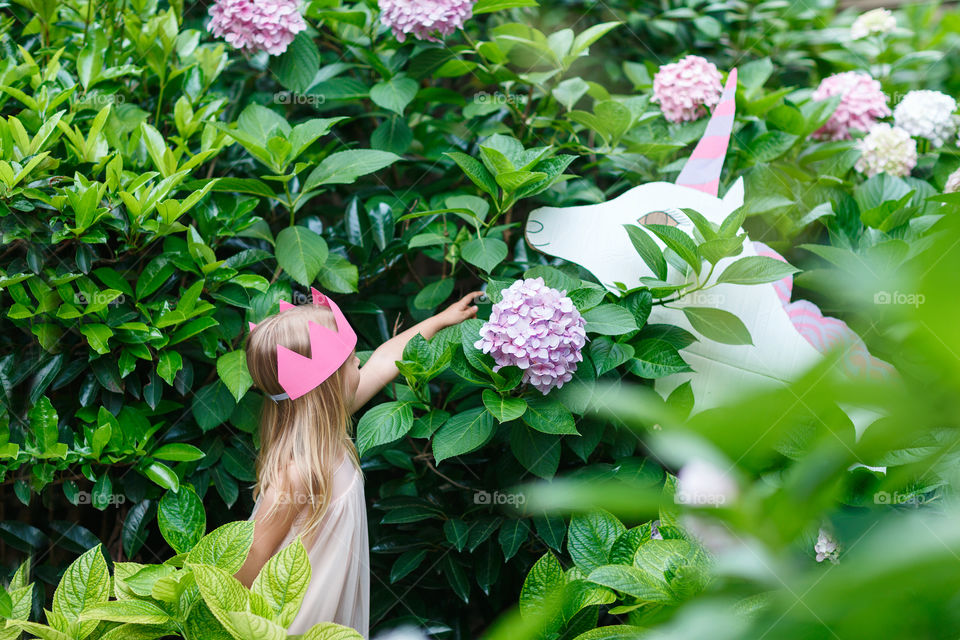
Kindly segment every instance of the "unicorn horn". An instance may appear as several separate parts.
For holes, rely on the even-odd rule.
[[[698,143],[677,179],[676,184],[699,190],[714,196],[718,196],[720,174],[732,130],[735,114],[735,95],[737,83],[737,69],[733,68],[730,72],[719,103],[714,109],[704,134]]]

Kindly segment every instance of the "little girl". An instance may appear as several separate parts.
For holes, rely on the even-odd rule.
[[[409,340],[418,333],[428,339],[440,330],[477,315],[471,300],[483,292],[471,293],[438,314],[406,330],[378,347],[361,369],[355,353],[356,335],[335,303],[313,289],[313,304],[296,306],[281,301],[280,312],[251,327],[246,349],[247,366],[257,387],[268,396],[263,407],[260,426],[261,449],[256,464],[255,504],[250,519],[255,520],[254,540],[246,561],[235,577],[249,588],[266,561],[300,535],[308,553],[313,573],[301,607],[287,631],[300,635],[319,622],[333,622],[354,628],[367,638],[369,629],[369,573],[367,523],[363,489],[357,453],[350,436],[350,417],[398,374],[396,364]]]

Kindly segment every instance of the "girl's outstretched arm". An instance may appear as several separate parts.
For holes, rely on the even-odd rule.
[[[413,326],[384,343],[374,351],[359,372],[360,376],[352,410],[358,410],[399,374],[395,363],[402,358],[403,350],[409,341],[418,333],[428,340],[443,328],[457,324],[476,315],[477,307],[472,305],[473,298],[483,295],[483,291],[475,291],[468,294],[441,312]]]

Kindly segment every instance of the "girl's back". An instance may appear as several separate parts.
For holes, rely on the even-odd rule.
[[[327,509],[317,530],[303,541],[310,560],[312,576],[299,612],[287,632],[293,634],[303,634],[319,620],[327,620],[351,627],[367,638],[369,621],[369,547],[367,537],[367,523],[362,476],[348,456],[344,455],[342,461],[335,471]],[[286,536],[277,548],[278,552],[295,540],[310,509],[303,509]],[[249,520],[255,519],[261,500],[258,496]]]

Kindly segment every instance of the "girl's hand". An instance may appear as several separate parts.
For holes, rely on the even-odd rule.
[[[472,304],[474,298],[483,295],[484,291],[475,291],[468,294],[439,313],[433,316],[440,328],[443,328],[458,324],[467,319],[475,317],[479,308]]]

